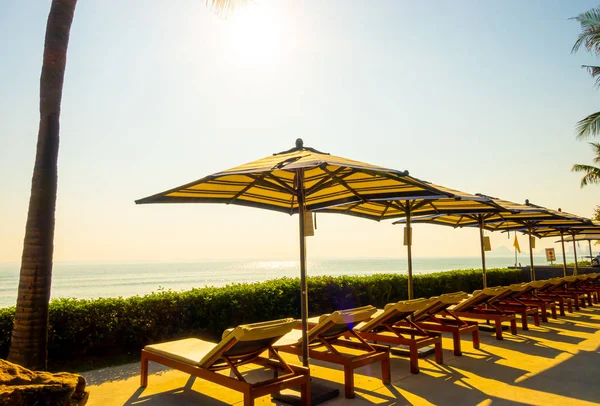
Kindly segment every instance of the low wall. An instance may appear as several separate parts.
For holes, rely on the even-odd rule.
[[[557,277],[563,277],[564,275],[563,267],[559,266],[538,266],[534,265],[535,273],[536,280],[540,280],[552,278]],[[578,274],[582,274],[600,272],[600,268],[594,267],[578,267]],[[519,268],[523,273],[523,278],[527,281],[531,281],[530,274],[531,274],[529,266]],[[568,266],[566,269],[567,276],[573,275],[574,268],[572,266]]]

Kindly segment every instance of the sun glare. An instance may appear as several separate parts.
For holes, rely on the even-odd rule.
[[[275,64],[280,56],[281,46],[281,28],[280,23],[276,17],[266,8],[255,5],[251,5],[238,9],[226,22],[226,29],[229,33],[231,48],[231,53],[239,58],[239,62],[254,65],[268,65]]]

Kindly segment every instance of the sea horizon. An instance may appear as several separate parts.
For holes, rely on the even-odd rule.
[[[88,299],[114,297],[127,297],[147,294],[161,290],[183,291],[208,286],[224,286],[229,284],[258,282],[285,277],[299,277],[299,262],[295,260],[212,260],[160,261],[58,261],[53,264],[52,298],[71,298]],[[379,273],[406,273],[407,265],[406,258],[330,258],[326,259],[308,259],[307,272],[309,276],[373,275]],[[443,257],[421,257],[413,259],[413,273],[418,274],[448,271],[459,269],[481,269],[481,260],[480,256],[461,256]],[[16,301],[20,262],[0,262],[0,308],[14,305]],[[514,265],[514,256],[502,255],[490,255],[486,257],[486,268],[503,268]],[[543,255],[534,255],[534,264],[543,265],[549,264]],[[525,267],[529,262],[529,256],[521,253],[517,259]],[[572,262],[574,257],[567,255],[567,261]]]

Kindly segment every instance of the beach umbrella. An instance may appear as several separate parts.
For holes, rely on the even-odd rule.
[[[333,205],[340,205],[357,202],[362,202],[376,198],[402,198],[411,199],[415,197],[448,198],[448,194],[424,182],[410,176],[407,171],[400,171],[338,157],[304,146],[302,140],[298,139],[294,148],[230,169],[210,175],[195,181],[136,201],[137,204],[161,203],[224,203],[273,210],[289,214],[299,213],[301,301],[303,348],[303,363],[308,366],[308,349],[306,345],[308,305],[306,275],[305,223],[306,213]]]
[[[594,234],[587,232],[586,233],[578,234],[574,236],[570,236],[563,240],[567,242],[576,241],[587,241],[588,243],[589,253],[590,259],[591,257],[592,259],[593,255],[591,244],[592,241],[596,241],[600,240],[600,234]],[[600,233],[600,227],[596,232]],[[555,241],[558,242],[560,241]]]
[[[482,248],[482,262],[485,274],[485,255],[483,247],[483,230],[495,231],[499,230],[506,231],[512,230],[525,232],[529,235],[530,269],[532,280],[535,280],[535,273],[533,259],[532,235],[537,228],[552,225],[580,225],[590,220],[581,217],[535,205],[526,200],[524,205],[505,200],[478,194],[476,196],[484,196],[489,198],[500,210],[493,213],[450,213],[413,218],[413,222],[435,224],[457,227],[478,227],[480,231],[480,237]],[[395,223],[404,223],[405,219]],[[484,287],[487,285],[484,276]]]
[[[429,185],[451,196],[439,198],[427,196],[418,196],[399,198],[375,198],[362,202],[357,202],[326,208],[320,211],[332,213],[341,213],[379,221],[389,219],[403,218],[406,225],[405,232],[405,244],[407,248],[408,278],[408,298],[413,299],[413,288],[412,243],[411,220],[414,216],[423,216],[457,212],[464,213],[484,213],[490,215],[502,209],[486,196],[478,196],[430,183]]]

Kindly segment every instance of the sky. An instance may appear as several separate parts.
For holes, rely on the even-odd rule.
[[[481,193],[521,203],[525,201],[590,217],[599,199],[600,186],[578,187],[581,175],[569,172],[574,163],[592,164],[593,153],[587,143],[575,140],[575,122],[598,109],[599,92],[581,64],[598,64],[598,58],[584,52],[570,53],[581,27],[569,18],[598,5],[589,1],[457,1],[449,2],[256,0],[224,20],[206,8],[203,0],[162,1],[158,0],[102,1],[79,0],[72,27],[62,105],[55,249],[55,261],[182,261],[232,259],[298,259],[297,216],[229,205],[134,205],[135,200],[292,147],[300,136],[308,146],[340,156],[409,172],[414,177],[470,193]],[[0,262],[20,261],[39,121],[39,80],[45,28],[50,2],[0,1],[0,182]],[[316,235],[307,241],[308,258],[405,258],[402,227],[341,215],[318,215]],[[417,224],[413,229],[413,256],[479,256],[479,231]],[[512,247],[512,235],[490,232],[492,247]],[[537,251],[557,245],[550,239],[537,241]]]

